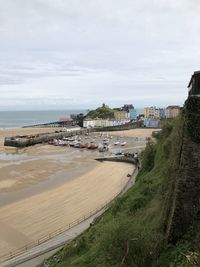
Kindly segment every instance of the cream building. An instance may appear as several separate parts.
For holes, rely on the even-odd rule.
[[[103,127],[108,127],[112,126],[123,125],[129,123],[130,121],[129,119],[123,120],[117,120],[101,119],[93,119],[95,120],[89,119],[87,119],[83,121],[83,127],[86,128]]]
[[[128,117],[128,113],[125,111],[114,111],[114,116],[115,120],[126,120]]]
[[[171,119],[177,117],[180,111],[180,107],[178,106],[168,106],[166,109],[165,114],[167,119]]]
[[[106,127],[115,125],[114,124],[114,121],[113,120],[103,119],[93,119],[95,120],[89,119],[87,119],[83,121],[83,127],[86,128],[102,127]]]
[[[148,107],[144,108],[144,117],[147,118],[159,119],[160,117],[160,109],[155,107]]]

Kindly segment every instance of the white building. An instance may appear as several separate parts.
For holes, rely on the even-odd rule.
[[[86,120],[84,120],[83,123],[83,127],[86,128],[94,128],[95,126],[95,120],[90,119],[92,120],[88,119]]]
[[[93,119],[95,120],[89,119],[87,119],[83,121],[83,127],[86,128],[102,127],[106,127],[117,126],[126,124],[130,122],[130,119],[122,120],[117,120],[101,119]]]

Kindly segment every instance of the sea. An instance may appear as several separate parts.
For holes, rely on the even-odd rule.
[[[0,128],[14,128],[26,126],[29,126],[37,124],[47,123],[52,122],[59,121],[60,118],[69,116],[71,114],[77,114],[81,113],[86,114],[87,110],[48,110],[50,111],[44,110],[46,111],[0,111]],[[143,113],[143,109],[135,109],[137,110],[137,114],[141,114]]]

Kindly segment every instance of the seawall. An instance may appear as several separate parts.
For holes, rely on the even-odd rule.
[[[51,140],[56,139],[61,139],[64,137],[69,137],[73,135],[81,135],[86,134],[91,132],[95,132],[114,131],[120,131],[127,130],[135,128],[135,126],[130,124],[125,125],[117,126],[98,128],[91,128],[89,129],[83,128],[80,130],[75,131],[71,132],[67,131],[61,131],[59,132],[57,131],[53,133],[46,133],[34,135],[24,136],[19,136],[5,137],[4,144],[4,146],[12,146],[21,148],[29,146],[36,145],[34,144],[46,143]]]

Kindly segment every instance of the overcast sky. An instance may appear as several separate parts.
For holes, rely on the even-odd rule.
[[[131,103],[136,107],[142,107],[152,105],[163,107],[170,104],[177,104],[182,105],[187,96],[187,85],[193,71],[200,69],[200,0],[78,0],[0,0],[0,110],[51,109],[92,108],[105,102],[111,106],[120,106],[126,103]]]

